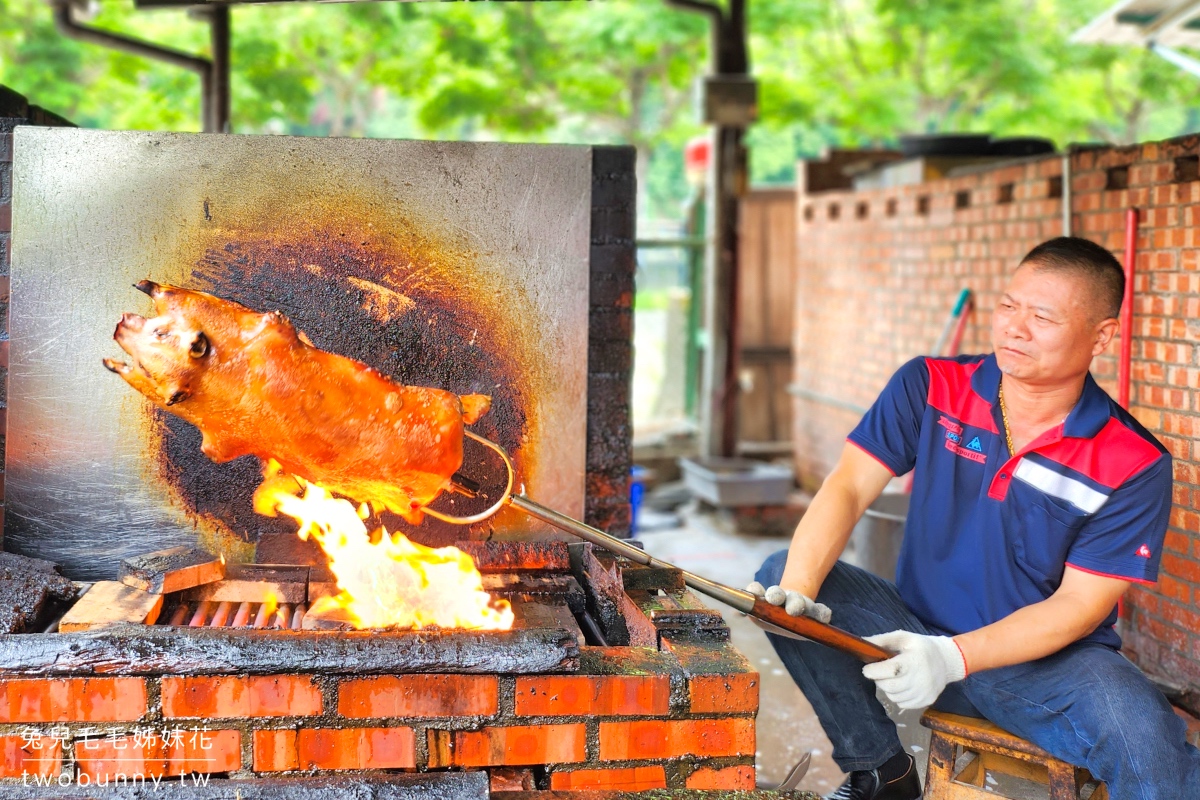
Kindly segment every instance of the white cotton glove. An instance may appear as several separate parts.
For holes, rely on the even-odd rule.
[[[901,630],[864,638],[868,641],[898,654],[887,660],[866,665],[862,671],[864,676],[876,682],[886,695],[902,709],[917,709],[929,706],[937,699],[948,684],[964,679],[968,673],[965,658],[956,643],[950,637],[922,635]]]
[[[823,623],[829,623],[832,611],[826,605],[819,603],[800,593],[783,589],[777,585],[766,588],[760,583],[756,581],[747,586],[747,591],[773,605],[783,607],[787,614],[795,617],[806,616]]]

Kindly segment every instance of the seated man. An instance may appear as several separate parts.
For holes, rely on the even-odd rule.
[[[990,720],[1072,764],[1087,767],[1117,800],[1200,797],[1200,751],[1185,742],[1185,727],[1160,692],[1119,651],[1115,605],[1131,584],[1155,582],[1172,496],[1172,460],[1162,445],[1103,391],[1088,374],[1092,358],[1105,351],[1116,332],[1125,276],[1111,252],[1087,240],[1063,237],[1040,244],[1019,264],[993,314],[993,355],[915,359],[902,366],[855,430],[795,533],[790,548],[767,559],[750,588],[791,612],[821,618],[897,653],[892,659],[869,665],[822,645],[771,635],[772,644],[810,702],[833,745],[833,758],[850,777],[831,797],[840,800],[909,800],[922,794],[915,767],[876,695],[877,686],[902,709],[929,706]],[[911,503],[894,585],[838,560],[856,522],[893,477],[915,469]]]

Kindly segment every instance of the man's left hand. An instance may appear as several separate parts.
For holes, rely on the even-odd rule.
[[[965,658],[953,639],[943,636],[928,636],[901,630],[868,637],[867,641],[898,653],[888,660],[865,665],[863,675],[872,680],[902,709],[915,709],[927,707],[935,701],[948,684],[965,678],[967,674]]]

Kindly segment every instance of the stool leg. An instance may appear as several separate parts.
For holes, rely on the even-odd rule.
[[[1057,760],[1047,765],[1051,800],[1078,800],[1079,785],[1075,767]]]
[[[935,731],[931,737],[924,796],[925,800],[951,800],[953,796],[953,786],[952,782],[955,759],[955,744]]]

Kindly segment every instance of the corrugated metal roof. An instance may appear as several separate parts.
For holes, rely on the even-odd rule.
[[[1121,0],[1071,36],[1071,41],[1078,43],[1096,43],[1144,46],[1154,43],[1171,47],[1200,47],[1200,3],[1196,0]]]

